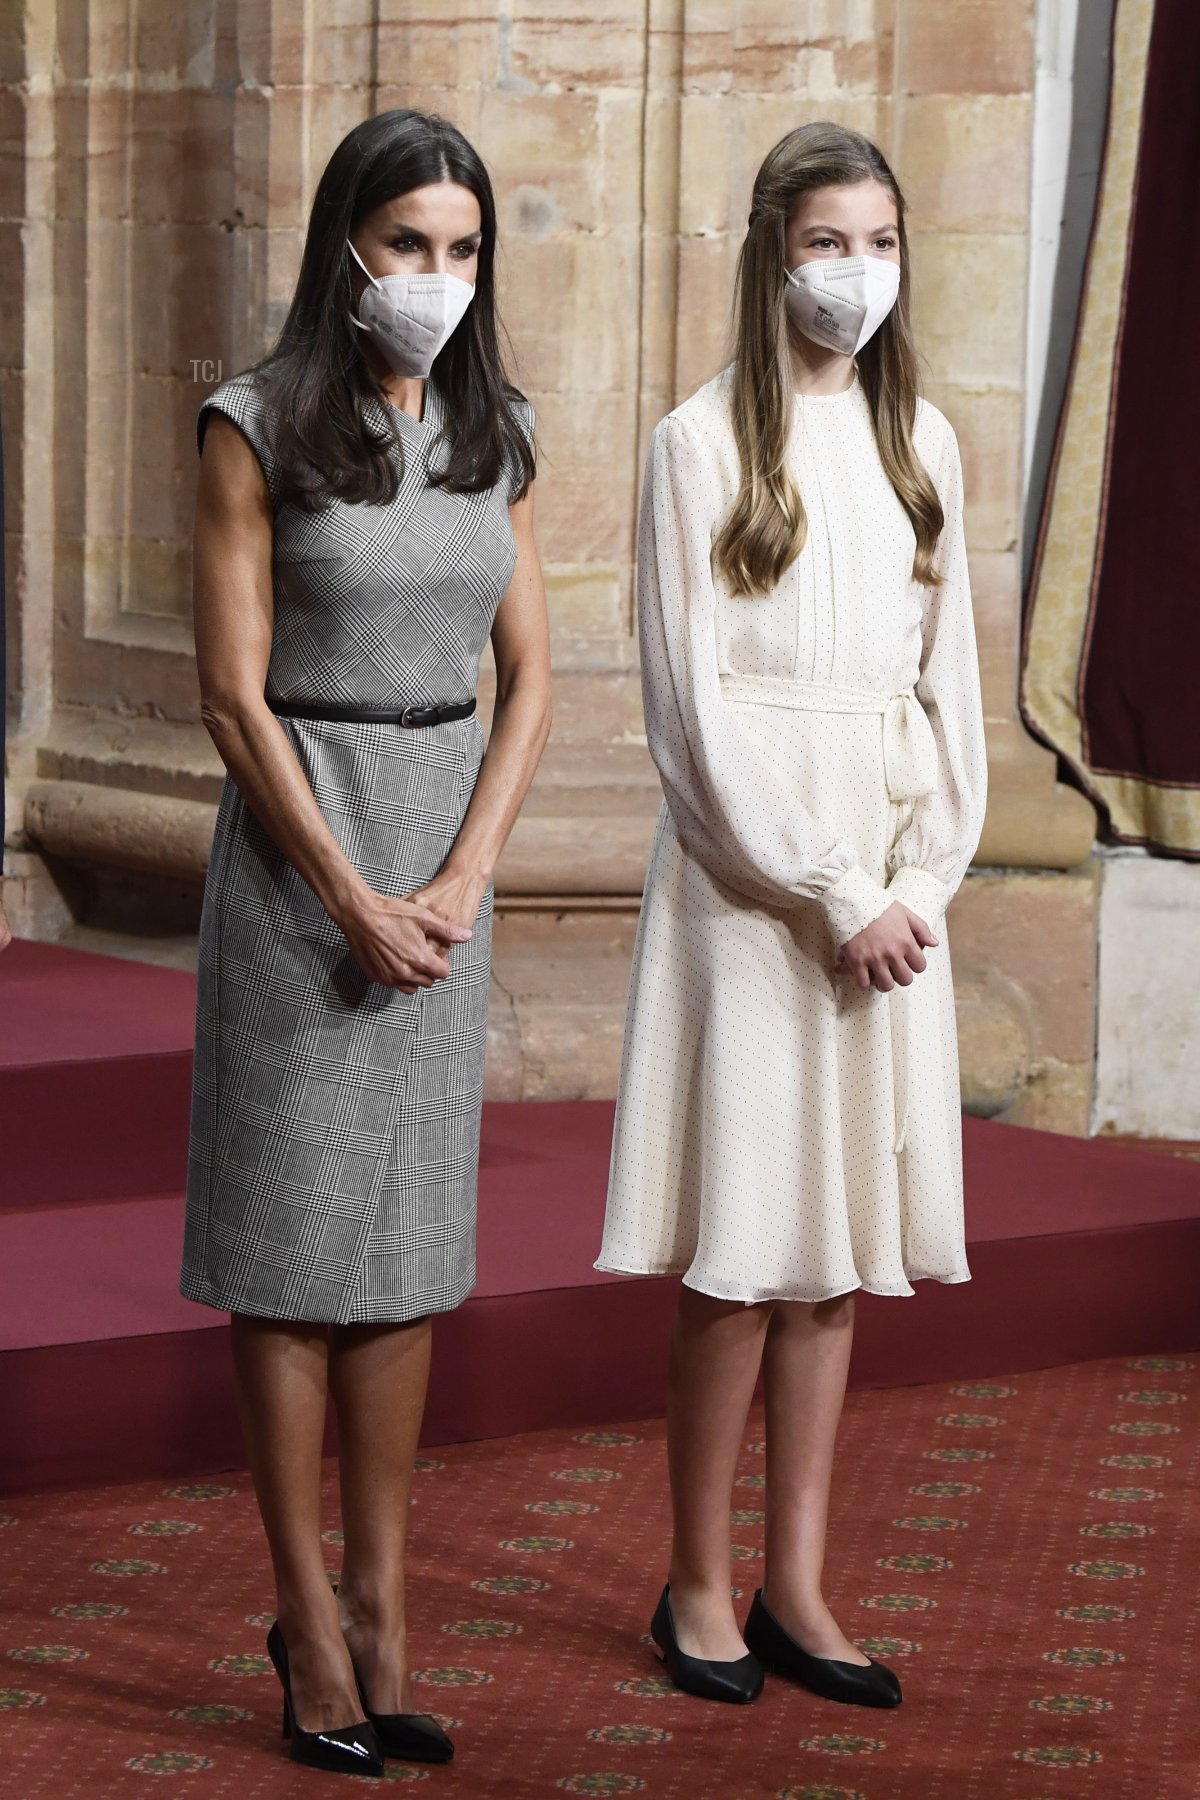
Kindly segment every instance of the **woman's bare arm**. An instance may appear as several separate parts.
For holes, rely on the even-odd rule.
[[[474,793],[451,853],[437,877],[414,896],[449,920],[471,924],[527,793],[549,734],[552,712],[548,621],[544,585],[534,538],[533,486],[510,510],[519,554],[514,573],[496,614],[491,637],[497,673],[497,691],[491,734]]]
[[[263,698],[273,630],[272,564],[273,522],[269,494],[258,458],[235,425],[214,411],[206,429],[198,486],[194,543],[193,603],[202,718],[231,776],[255,816],[343,930],[368,978],[411,990],[449,972],[442,944],[465,940],[470,931],[453,930],[427,907],[377,894],[359,874],[333,837],[283,729]]]

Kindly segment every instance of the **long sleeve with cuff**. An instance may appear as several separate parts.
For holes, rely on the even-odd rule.
[[[971,596],[963,528],[963,480],[955,433],[942,421],[940,454],[931,470],[946,517],[934,562],[943,583],[928,589],[923,630],[922,668],[914,689],[933,730],[938,754],[938,780],[935,790],[913,802],[913,815],[890,850],[888,898],[901,901],[935,930],[969,866],[981,835],[987,794],[987,762]]]

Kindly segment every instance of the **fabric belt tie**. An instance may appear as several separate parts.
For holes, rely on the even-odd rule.
[[[770,705],[814,712],[872,714],[882,716],[885,778],[892,801],[914,799],[936,790],[938,771],[937,749],[932,727],[912,687],[885,696],[868,690],[825,684],[800,683],[774,677],[721,675],[720,682],[723,699],[736,704]],[[893,1154],[900,1155],[906,1148],[909,1113],[907,1036],[901,985],[886,995],[893,1076],[894,1110]]]
[[[908,1053],[905,1018],[900,997],[906,990],[897,984],[884,998],[889,1002],[889,1025],[892,1054],[895,1132],[893,1146],[893,1154],[900,1155],[906,1147],[909,1109]]]
[[[399,710],[385,710],[344,706],[327,706],[314,703],[284,701],[265,696],[266,704],[277,716],[339,722],[391,724],[408,729],[428,727],[469,717],[477,711],[475,696],[464,702],[446,705],[409,706]]]
[[[831,684],[798,682],[776,677],[721,674],[720,683],[723,699],[736,704],[765,705],[822,713],[876,714],[882,717],[885,778],[890,799],[897,802],[917,798],[935,791],[938,784],[938,751],[931,724],[912,687],[889,694]]]

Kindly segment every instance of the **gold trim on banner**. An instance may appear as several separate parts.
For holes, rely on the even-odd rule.
[[[1112,90],[1103,170],[1065,416],[1051,478],[1051,488],[1027,620],[1021,699],[1026,720],[1073,765],[1088,791],[1106,807],[1117,836],[1188,853],[1200,853],[1200,792],[1124,775],[1098,773],[1085,761],[1079,692],[1081,668],[1102,547],[1112,421],[1115,417],[1118,355],[1154,0],[1118,0],[1114,21]]]

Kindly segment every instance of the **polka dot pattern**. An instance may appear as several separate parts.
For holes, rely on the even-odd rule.
[[[968,1280],[963,1234],[957,1047],[950,963],[941,917],[977,846],[987,786],[982,713],[961,516],[961,476],[953,431],[939,412],[922,403],[914,439],[947,513],[937,558],[944,585],[932,591],[912,582],[913,530],[880,462],[866,399],[857,383],[840,395],[798,398],[791,457],[810,523],[805,549],[768,596],[736,599],[711,568],[711,545],[739,482],[725,371],[659,424],[653,437],[639,532],[639,614],[647,733],[665,789],[634,954],[603,1247],[596,1267],[631,1273],[681,1272],[690,1286],[729,1300],[818,1300],[855,1289],[910,1295],[913,1279]],[[939,777],[935,793],[899,802],[887,794],[882,716],[729,702],[722,697],[722,674],[895,693],[913,685],[937,741]],[[928,921],[943,940],[910,988],[864,993],[833,976],[837,948],[899,898]]]

